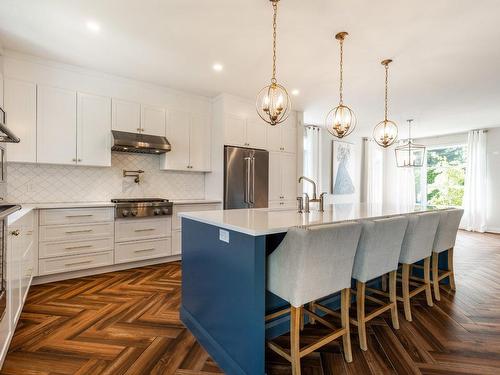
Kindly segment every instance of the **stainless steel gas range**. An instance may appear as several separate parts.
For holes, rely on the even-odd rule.
[[[173,203],[167,199],[153,198],[140,198],[138,199],[112,199],[111,202],[116,204],[115,213],[115,219],[126,219],[150,217],[165,216],[172,216]]]

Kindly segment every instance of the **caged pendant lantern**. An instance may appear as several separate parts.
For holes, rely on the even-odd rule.
[[[347,106],[343,104],[343,45],[345,38],[348,34],[347,32],[341,32],[335,35],[335,37],[340,43],[340,73],[339,96],[339,105],[331,110],[326,117],[326,129],[334,136],[341,139],[352,133],[356,126],[357,120],[354,112]]]
[[[277,82],[276,76],[277,28],[277,13],[279,0],[270,0],[273,7],[273,63],[271,84],[262,89],[257,96],[256,105],[257,112],[264,121],[273,126],[277,125],[285,121],[289,116],[291,109],[291,101],[287,90]]]
[[[411,137],[411,127],[413,119],[407,120],[408,124],[408,140],[401,145],[395,148],[397,167],[422,167],[424,162],[424,158],[426,150],[425,146],[414,143]]]
[[[386,148],[392,145],[397,141],[398,135],[398,128],[395,122],[388,120],[388,67],[392,60],[388,59],[382,61],[381,64],[385,66],[385,120],[376,125],[373,132],[373,137],[376,143],[382,147]]]

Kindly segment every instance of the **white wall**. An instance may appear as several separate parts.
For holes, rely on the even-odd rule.
[[[487,199],[488,204],[487,217],[487,229],[488,231],[500,233],[500,127],[488,129],[487,138],[487,152],[488,156],[487,167]]]

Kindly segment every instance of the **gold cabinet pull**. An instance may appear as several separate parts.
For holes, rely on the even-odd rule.
[[[92,229],[88,229],[86,230],[81,230],[67,231],[64,233],[69,234],[84,233],[88,233],[93,231]]]
[[[94,246],[90,245],[83,245],[79,246],[72,246],[64,248],[67,250],[82,249],[87,248],[91,248]]]
[[[67,218],[72,218],[87,217],[91,217],[95,215],[92,214],[78,214],[74,215],[66,215]]]
[[[153,231],[156,229],[154,228],[146,228],[144,229],[135,229],[135,232],[140,232]]]
[[[10,232],[10,234],[14,236],[18,236],[20,235],[20,231],[21,230],[17,229]]]
[[[135,250],[134,253],[148,252],[153,251],[156,249],[154,248],[149,248],[147,249]]]
[[[85,261],[69,263],[65,264],[66,267],[70,267],[71,266],[87,264],[92,263],[92,261],[91,260]]]

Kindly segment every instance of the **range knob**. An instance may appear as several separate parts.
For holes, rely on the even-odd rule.
[[[137,214],[137,210],[131,210],[130,215],[135,217]]]
[[[161,210],[159,208],[155,208],[153,211],[154,215],[156,216],[161,214]]]
[[[122,213],[121,211],[123,217],[125,217],[129,216],[130,213],[129,210],[124,209],[123,211],[122,209]]]

